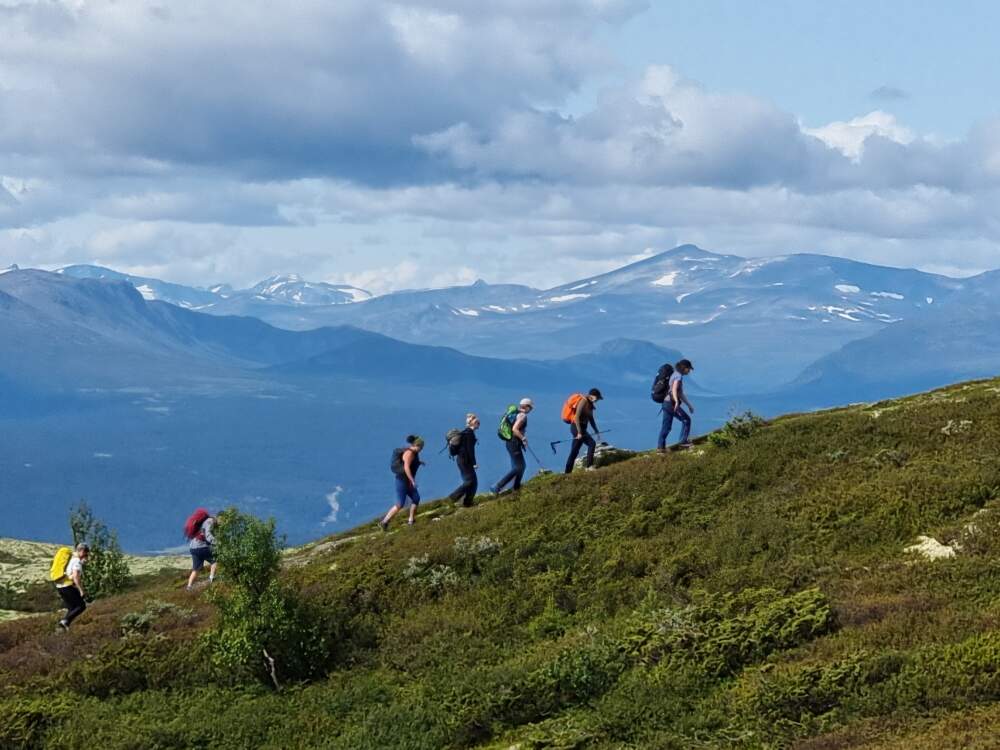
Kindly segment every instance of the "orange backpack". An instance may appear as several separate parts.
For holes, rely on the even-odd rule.
[[[567,399],[562,408],[562,420],[568,424],[572,424],[575,420],[578,407],[580,403],[585,397],[583,394],[575,393]]]

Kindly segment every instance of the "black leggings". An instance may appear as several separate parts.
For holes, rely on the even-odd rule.
[[[582,446],[587,445],[586,467],[590,467],[593,465],[596,445],[594,438],[588,434],[585,429],[582,433],[579,433],[575,424],[571,424],[571,433],[573,437],[570,452],[568,456],[565,469],[565,473],[571,473]]]
[[[475,471],[473,467],[460,457],[456,460],[462,479],[462,484],[451,493],[450,498],[453,502],[457,502],[461,500],[463,505],[467,507],[473,505],[473,500],[478,488],[478,479]]]
[[[496,485],[497,491],[501,491],[509,482],[513,481],[513,489],[516,490],[520,489],[522,479],[526,469],[526,464],[523,452],[523,446],[519,438],[513,437],[505,443],[510,457],[512,469],[498,481]]]
[[[63,619],[67,626],[86,609],[86,604],[78,588],[74,584],[69,586],[57,587],[57,591],[62,599],[67,608],[67,612]]]

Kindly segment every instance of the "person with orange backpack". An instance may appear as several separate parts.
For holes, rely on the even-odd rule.
[[[214,551],[215,539],[213,533],[215,518],[210,515],[208,511],[202,508],[198,508],[191,515],[185,524],[184,531],[186,537],[189,541],[189,549],[192,559],[192,569],[188,579],[186,590],[192,591],[199,572],[207,563],[209,567],[209,584],[214,583],[217,567]]]
[[[570,425],[571,434],[573,439],[565,468],[565,474],[573,472],[574,465],[582,446],[587,445],[586,467],[590,469],[593,465],[596,446],[596,441],[587,431],[588,426],[592,426],[595,433],[600,433],[594,418],[596,402],[603,399],[601,392],[598,388],[592,388],[587,395],[577,393],[570,396],[564,404],[562,412],[562,420]]]
[[[66,615],[58,622],[58,628],[67,632],[71,623],[86,610],[85,593],[82,579],[83,573],[83,568],[89,557],[89,545],[82,543],[77,545],[74,551],[67,547],[60,548],[56,553],[51,567],[50,578],[55,585],[57,592],[67,608]]]

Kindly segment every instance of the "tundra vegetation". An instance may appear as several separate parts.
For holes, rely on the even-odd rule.
[[[94,604],[68,634],[55,635],[51,613],[0,624],[0,747],[25,748],[609,748],[993,748],[1000,707],[1000,381],[982,381],[889,402],[784,417],[765,424],[741,419],[719,440],[699,442],[692,450],[664,455],[644,454],[594,472],[536,477],[513,499],[486,500],[471,512],[432,502],[422,507],[416,526],[382,534],[373,524],[282,553],[274,526],[232,510],[220,527],[220,580],[209,593],[188,594],[178,573],[150,577]],[[905,551],[923,534],[956,551],[935,561]]]

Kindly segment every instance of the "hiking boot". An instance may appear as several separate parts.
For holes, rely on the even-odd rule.
[[[500,493],[500,489],[496,486],[491,486],[489,489],[490,494],[495,498],[499,497]]]
[[[678,448],[681,449],[689,449],[694,447],[693,443],[689,441],[685,441],[687,442],[678,443]]]
[[[383,532],[387,532],[388,530],[388,522],[384,520],[380,520],[378,524]]]
[[[57,624],[56,632],[61,633],[68,632],[69,628],[68,622],[67,624],[65,620],[60,620]]]
[[[408,520],[407,525],[409,526],[413,526],[415,523],[415,521],[413,520]]]

